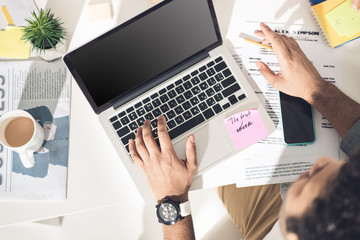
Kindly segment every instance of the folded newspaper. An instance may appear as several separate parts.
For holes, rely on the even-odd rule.
[[[25,168],[22,163],[18,154],[0,145],[0,200],[61,200],[66,199],[69,143],[70,88],[70,81],[71,77],[62,61],[49,62],[41,61],[5,61],[0,63],[0,113],[1,115],[10,110],[17,109],[21,109],[27,111],[38,121],[45,131],[50,131],[53,136],[49,137],[45,133],[45,140],[41,148],[34,154],[35,160],[35,166],[31,168]]]

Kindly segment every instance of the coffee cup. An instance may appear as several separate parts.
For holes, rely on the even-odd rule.
[[[0,117],[0,143],[6,147],[18,153],[23,164],[27,168],[33,167],[35,164],[34,156],[34,152],[40,149],[44,141],[44,131],[40,124],[27,112],[22,110],[12,110],[7,112]]]

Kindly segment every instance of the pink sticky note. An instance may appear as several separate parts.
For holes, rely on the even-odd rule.
[[[224,120],[225,125],[237,149],[241,149],[258,141],[268,136],[269,134],[257,108],[232,115],[232,116]]]

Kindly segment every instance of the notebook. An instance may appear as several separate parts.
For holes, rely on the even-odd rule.
[[[254,109],[260,121],[252,121],[252,126],[243,124],[242,128],[257,128],[256,123],[262,122],[265,131],[270,133],[275,129],[273,123],[228,50],[223,46],[212,0],[166,0],[89,42],[64,56],[64,61],[92,107],[124,166],[145,200],[153,200],[144,173],[130,158],[128,141],[135,137],[136,129],[144,123],[145,119],[150,119],[154,137],[159,145],[156,128],[158,115],[166,116],[168,130],[176,153],[180,159],[185,159],[185,143],[190,133],[195,135],[198,165],[197,177],[201,177],[203,173],[220,162],[226,160],[246,147],[236,145],[228,131],[224,121],[235,114]]]
[[[320,1],[311,1],[311,3],[315,5],[311,6],[312,11],[328,42],[331,47],[336,47],[360,37],[360,28],[357,28],[356,24],[359,20],[357,19],[360,15],[356,10],[351,9],[351,0],[328,0],[316,3]]]

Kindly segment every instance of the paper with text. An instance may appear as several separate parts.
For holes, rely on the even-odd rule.
[[[258,109],[253,109],[235,114],[228,118],[224,120],[225,125],[237,149],[241,149],[254,143],[268,136],[269,134],[259,113]]]

